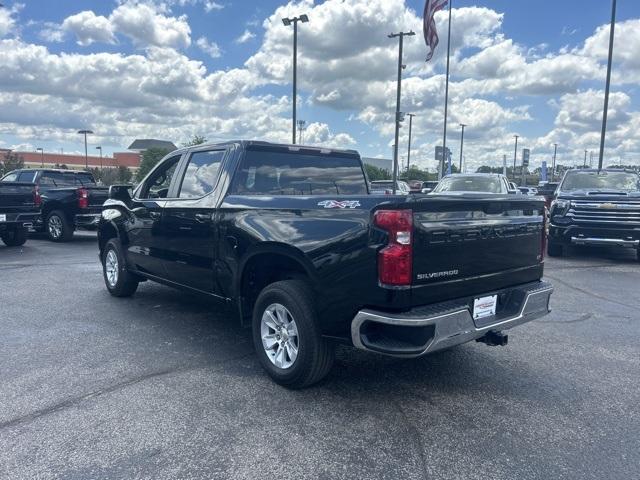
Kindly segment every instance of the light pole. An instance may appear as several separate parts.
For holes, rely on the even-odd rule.
[[[611,73],[613,50],[616,9],[616,0],[612,0],[612,7],[609,42],[608,61],[606,79],[605,94],[600,145],[599,156],[598,171],[602,170],[603,162],[604,146],[605,142],[606,128],[609,96]]]
[[[403,42],[404,36],[414,36],[416,32],[410,31],[408,32],[402,32],[389,34],[387,38],[399,38],[399,50],[397,76],[397,99],[395,119],[395,134],[393,176],[393,192],[394,196],[396,193],[398,173],[398,154],[399,132],[401,117],[400,107],[401,97],[401,85],[403,64],[402,62]]]
[[[43,148],[38,147],[36,150],[36,151],[40,151],[41,155],[41,168],[44,168],[44,155]]]
[[[100,166],[101,170],[103,168],[102,159],[102,148],[101,146],[97,146],[96,149],[100,151]]]
[[[409,117],[409,136],[408,143],[407,164],[407,176],[409,171],[410,165],[411,144],[412,138],[412,120],[415,115],[415,114],[410,113],[406,115],[410,116]]]
[[[513,179],[515,183],[516,177],[516,170],[517,152],[517,148],[519,135],[514,135],[515,140],[514,155],[513,175]]]
[[[462,173],[463,155],[463,148],[464,134],[464,130],[467,125],[465,124],[460,123],[459,125],[460,125],[462,129],[461,134],[460,155],[460,160],[459,173]]]
[[[587,151],[585,148],[584,153],[584,162],[583,167],[586,168],[587,164]]]
[[[93,134],[94,132],[90,130],[80,130],[76,133],[81,134],[85,135],[84,136],[85,154],[85,168],[88,169],[88,162],[87,141],[87,134]]]
[[[558,144],[554,142],[553,147],[554,145],[554,150],[552,166],[552,176],[551,174],[552,182],[556,181],[555,180],[556,162],[557,148]]]
[[[296,145],[296,119],[297,97],[297,41],[298,21],[305,23],[309,21],[308,16],[304,14],[298,17],[288,18],[283,18],[282,21],[285,26],[289,26],[293,23],[294,28],[293,51],[293,107],[292,130],[292,143]]]

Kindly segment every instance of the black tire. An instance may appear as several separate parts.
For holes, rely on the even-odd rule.
[[[548,243],[547,249],[547,253],[549,257],[562,257],[564,254],[564,249],[563,245],[555,243]]]
[[[73,238],[74,229],[72,225],[71,225],[63,212],[59,210],[54,210],[47,214],[45,220],[44,229],[49,240],[56,242],[64,242],[69,241]]]
[[[27,231],[24,227],[19,227],[12,230],[8,231],[4,233],[0,237],[5,245],[9,247],[14,247],[21,246],[25,244],[27,240]]]
[[[291,389],[298,389],[307,387],[320,381],[329,373],[334,361],[334,345],[322,337],[317,323],[317,316],[312,291],[304,281],[298,280],[285,280],[268,285],[259,295],[254,308],[252,325],[254,344],[258,358],[262,366],[276,383]],[[261,331],[262,317],[268,307],[276,303],[280,304],[288,310],[295,321],[297,332],[298,354],[292,365],[287,368],[281,368],[275,365],[268,355],[263,345]]]
[[[137,289],[139,282],[138,278],[133,274],[127,270],[122,248],[119,241],[115,238],[109,240],[104,247],[102,255],[103,277],[107,288],[110,294],[117,297],[127,297],[133,295]],[[112,277],[110,277],[107,269],[107,265],[110,260],[110,252],[112,252],[117,261],[115,268],[117,274],[114,282]]]

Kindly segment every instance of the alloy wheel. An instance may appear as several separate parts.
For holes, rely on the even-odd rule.
[[[288,369],[294,364],[298,355],[299,343],[297,326],[294,318],[286,307],[278,303],[275,303],[268,306],[263,313],[261,321],[261,335],[263,347],[266,354],[270,361],[277,367],[283,369]]]

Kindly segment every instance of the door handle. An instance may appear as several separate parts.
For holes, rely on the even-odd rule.
[[[150,218],[156,220],[160,219],[161,215],[161,212],[154,211],[150,211],[149,214]]]
[[[194,215],[197,222],[205,223],[211,221],[211,214],[197,213]]]

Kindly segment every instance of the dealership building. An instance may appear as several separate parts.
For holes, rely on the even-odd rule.
[[[87,156],[83,155],[58,153],[42,151],[14,151],[6,149],[0,149],[0,158],[4,156],[5,152],[11,151],[23,159],[25,167],[30,168],[59,168],[64,165],[70,169],[83,169],[87,166],[90,168],[109,168],[126,167],[134,171],[138,169],[144,152],[150,148],[164,148],[171,151],[177,149],[173,143],[167,141],[151,139],[137,139],[129,146],[128,151],[122,152],[114,152],[112,157],[107,157],[92,155]]]

